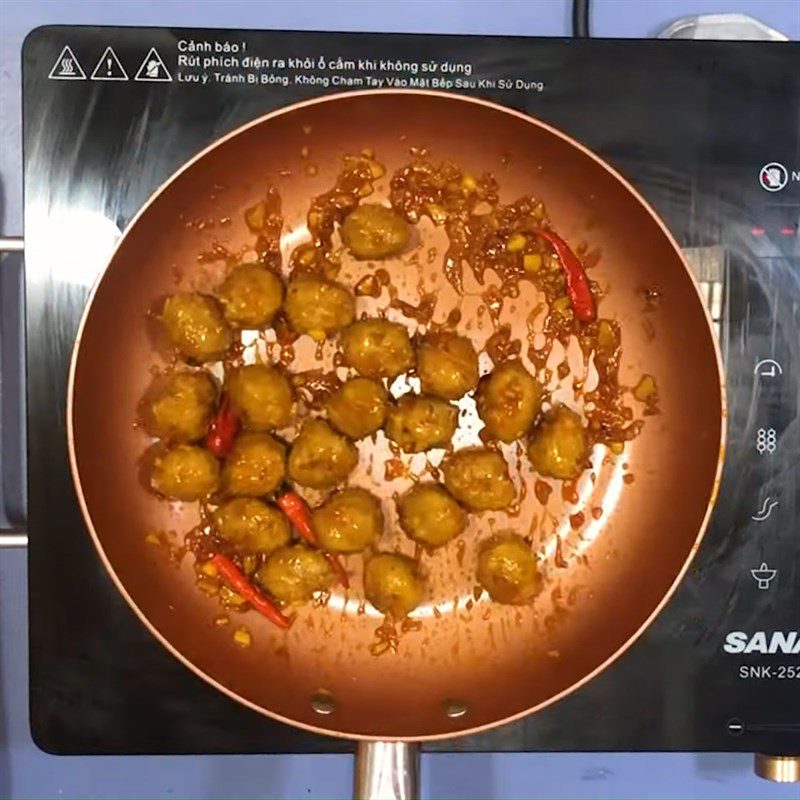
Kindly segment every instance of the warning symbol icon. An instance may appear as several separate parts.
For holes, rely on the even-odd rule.
[[[47,78],[57,80],[86,80],[86,75],[74,54],[69,46],[65,46],[56,60]]]
[[[128,81],[129,77],[113,49],[109,45],[106,49],[98,61],[91,75],[91,80],[110,81]]]
[[[134,80],[140,81],[169,82],[173,80],[163,60],[153,46],[149,51],[135,75]]]

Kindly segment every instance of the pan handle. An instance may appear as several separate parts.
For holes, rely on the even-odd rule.
[[[14,328],[21,318],[19,278],[20,272],[19,258],[3,265],[4,278],[0,281],[0,298],[2,302],[2,330],[0,334],[0,366],[2,370],[0,381],[0,448],[2,466],[7,470],[9,460],[24,459],[24,453],[18,452],[24,437],[19,431],[22,424],[20,405],[24,400],[15,398],[18,392],[19,375],[25,372],[19,368],[21,356],[19,340],[22,334],[15,335]],[[26,547],[29,537],[16,518],[22,516],[23,512],[9,509],[3,490],[7,488],[4,474],[0,483],[0,498],[5,508],[0,509],[0,547]],[[2,236],[0,240],[0,256],[24,252],[24,243],[20,237]],[[16,497],[13,485],[9,494]]]
[[[419,796],[419,745],[396,741],[361,741],[358,745],[355,763],[354,790],[354,800],[416,800]]]

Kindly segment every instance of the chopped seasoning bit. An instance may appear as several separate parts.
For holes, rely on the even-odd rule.
[[[210,561],[208,561],[201,564],[199,568],[200,572],[205,575],[209,577],[216,577],[218,574],[218,570],[215,564]]]
[[[162,542],[158,535],[154,533],[150,533],[145,537],[145,541],[149,544],[153,545],[158,546],[162,544]]]
[[[249,647],[253,641],[250,633],[246,627],[242,626],[234,630],[233,639],[236,644],[241,647]]]
[[[303,146],[300,151],[300,154],[302,158],[306,158],[310,155],[310,151],[309,147],[305,146]]]
[[[523,234],[515,233],[506,241],[506,250],[509,252],[519,252],[523,250],[527,242],[526,238]]]
[[[219,615],[214,620],[214,624],[218,627],[225,627],[230,623],[230,619],[225,615]]]
[[[538,272],[542,266],[542,255],[537,253],[535,254],[525,254],[523,258],[523,267],[526,272]]]

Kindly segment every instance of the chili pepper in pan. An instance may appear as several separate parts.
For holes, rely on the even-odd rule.
[[[233,562],[223,555],[217,554],[212,559],[212,563],[216,566],[220,573],[236,592],[240,595],[256,610],[276,625],[282,628],[288,628],[291,622],[272,601],[259,592]]]
[[[555,251],[566,277],[567,291],[571,306],[576,317],[583,322],[593,322],[596,318],[596,306],[583,265],[577,256],[560,236],[549,230],[539,230],[536,234],[549,242]]]
[[[233,407],[228,394],[223,391],[217,411],[210,424],[206,435],[205,442],[206,447],[217,457],[224,458],[230,451],[240,427],[240,420]]]
[[[304,499],[289,489],[276,497],[276,502],[285,515],[297,530],[301,537],[312,546],[319,547],[317,538],[313,526],[310,510]],[[345,568],[336,556],[323,550],[324,556],[336,574],[339,581],[345,589],[349,588],[349,579]]]

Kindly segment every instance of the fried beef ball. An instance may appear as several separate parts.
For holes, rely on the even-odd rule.
[[[380,319],[364,319],[351,324],[343,333],[342,342],[345,363],[356,370],[361,376],[375,378],[393,378],[408,370],[414,363],[414,353],[405,325]]]
[[[481,380],[477,396],[477,407],[479,416],[483,421],[490,436],[503,442],[510,443],[526,434],[540,412],[542,396],[542,385],[525,368],[520,361],[514,360],[500,365],[488,376]]]
[[[194,292],[177,294],[167,297],[160,317],[170,342],[186,360],[197,363],[211,362],[221,359],[233,342],[231,331],[216,300],[209,296]]]
[[[258,499],[242,497],[229,500],[214,511],[213,516],[215,527],[220,536],[233,545],[237,551],[244,553],[270,553],[279,547],[288,543],[290,539],[290,526],[284,514],[277,508]]]
[[[445,486],[458,501],[472,511],[500,510],[508,507],[516,497],[515,487],[509,476],[507,464],[502,454],[485,448],[469,448],[447,455],[441,464]]]
[[[380,553],[367,561],[364,572],[364,588],[366,597],[377,610],[396,619],[402,619],[417,607],[423,598],[424,584],[417,562],[413,559],[406,556],[392,553]]]
[[[355,300],[353,294],[344,286],[336,282],[320,277],[302,274],[290,281],[288,288],[284,308],[289,324],[298,334],[309,334],[319,341],[335,334],[353,322],[355,315]]]
[[[470,340],[451,332],[438,332],[424,337],[417,347],[416,366],[422,390],[447,400],[456,400],[478,386],[478,356]]]
[[[532,433],[528,449],[528,456],[535,471],[540,475],[565,480],[577,478],[588,464],[590,451],[585,430],[579,415],[564,405],[560,405],[550,410]]]
[[[385,431],[388,438],[395,442],[404,452],[415,453],[447,446],[450,442],[456,430],[458,422],[458,408],[436,397],[421,396],[405,394],[390,408],[387,418]]]
[[[189,443],[201,440],[205,435],[217,405],[218,389],[216,383],[211,375],[203,371],[180,371],[158,379],[152,391],[148,392],[145,414],[147,430],[157,437],[173,442]]]
[[[438,483],[420,483],[396,500],[400,525],[408,536],[425,547],[432,549],[442,546],[463,532],[467,523],[467,514],[449,492]]]
[[[347,381],[331,395],[327,404],[328,418],[333,426],[342,433],[355,440],[371,435],[381,428],[385,421],[388,405],[388,394],[382,384],[372,379],[357,377]]]
[[[260,329],[269,325],[283,302],[284,290],[282,282],[276,274],[267,269],[256,264],[244,264],[234,269],[216,292],[222,305],[225,317],[232,327],[243,329]]]
[[[226,387],[234,407],[241,417],[244,427],[256,431],[274,430],[286,426],[290,420],[294,401],[292,385],[286,375],[277,368],[262,364],[252,364],[233,369],[227,376]]]
[[[186,501],[195,501],[209,496],[218,489],[220,471],[219,464],[212,454],[203,448],[186,444],[179,444],[164,449],[156,454],[152,464],[150,479],[152,488],[157,492],[171,499]]]
[[[389,258],[402,252],[407,246],[409,239],[409,227],[403,217],[391,209],[382,205],[369,203],[360,205],[346,217],[340,229],[342,240],[346,248],[358,259],[366,260],[370,259],[377,260]]]
[[[232,496],[259,497],[272,492],[280,486],[285,476],[286,468],[285,446],[267,433],[245,433],[236,439],[231,450],[226,459],[223,470],[223,481],[225,490]]]
[[[384,521],[380,500],[364,488],[350,487],[335,494],[314,510],[312,516],[314,529],[321,547],[329,552],[346,553],[360,552],[377,541],[383,531]]]
[[[329,488],[344,481],[356,466],[358,459],[358,452],[355,446],[346,438],[332,429],[328,423],[317,419],[309,419],[303,425],[291,448],[288,464],[288,473],[291,479],[304,486],[317,489]]]
[[[274,551],[256,573],[256,580],[270,595],[283,604],[299,604],[309,601],[316,592],[328,589],[334,584],[336,577],[323,553],[304,544],[299,543],[281,547]]]
[[[479,552],[477,578],[479,583],[489,594],[493,601],[505,604],[523,604],[530,601],[539,589],[541,582],[537,569],[536,558],[530,546],[521,537],[507,532],[492,538],[481,547]]]

